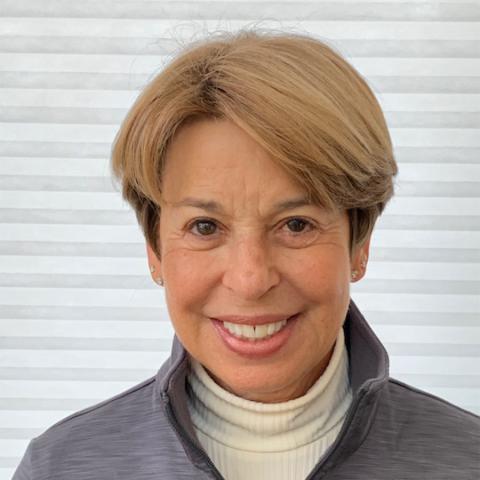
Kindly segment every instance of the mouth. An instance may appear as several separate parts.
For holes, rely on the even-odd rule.
[[[240,355],[251,359],[265,357],[273,354],[286,346],[293,333],[298,319],[301,313],[290,316],[263,317],[249,318],[250,319],[234,317],[236,322],[226,320],[224,316],[219,319],[215,318],[210,318],[216,331],[225,346],[230,350]],[[268,319],[273,321],[266,322]]]
[[[243,340],[254,341],[252,342],[263,340],[271,337],[283,329],[287,324],[289,318],[275,322],[258,325],[250,325],[234,323],[223,321],[223,327],[235,337]]]

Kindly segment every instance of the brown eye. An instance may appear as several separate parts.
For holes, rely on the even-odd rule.
[[[286,224],[291,232],[295,233],[299,233],[305,230],[305,229],[309,222],[305,221],[300,218],[294,218],[286,222]]]
[[[216,231],[217,227],[215,223],[211,221],[207,220],[200,220],[193,223],[192,228],[195,228],[199,235],[206,236],[214,234]]]

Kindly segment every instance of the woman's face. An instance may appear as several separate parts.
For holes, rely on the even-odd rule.
[[[338,332],[345,318],[349,302],[349,284],[352,269],[360,270],[360,260],[367,255],[368,243],[350,259],[348,218],[345,212],[329,212],[306,201],[303,189],[273,161],[264,149],[236,125],[226,120],[203,120],[180,128],[169,149],[163,179],[163,199],[159,231],[160,260],[148,246],[149,261],[164,280],[167,305],[177,335],[188,352],[206,368],[217,383],[234,394],[252,400],[268,403],[286,401],[304,394],[322,373],[328,363]]]

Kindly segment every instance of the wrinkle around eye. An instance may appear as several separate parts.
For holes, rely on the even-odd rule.
[[[303,248],[314,244],[320,237],[324,229],[312,220],[301,217],[291,217],[291,218],[283,221],[277,236],[277,242],[280,242],[284,246],[288,248]],[[297,232],[288,229],[288,222],[298,219],[306,224],[305,228],[301,231]]]
[[[194,219],[187,223],[184,229],[185,232],[192,241],[211,241],[218,240],[222,232],[222,228],[215,219],[208,218],[202,217]],[[215,230],[209,234],[203,234],[198,231],[198,224],[202,223],[207,224],[211,224]]]
[[[270,237],[270,241],[279,246],[298,248],[311,245],[324,233],[328,233],[328,227],[320,224],[316,221],[310,218],[297,215],[283,219],[274,225],[267,224],[260,228],[258,224],[253,230],[263,230],[264,240]],[[185,239],[194,246],[203,244],[210,247],[216,246],[227,241],[229,233],[235,235],[231,228],[226,227],[216,219],[202,216],[189,220],[182,229]],[[302,231],[294,231],[289,229],[288,225],[292,220],[297,220],[305,225]],[[211,231],[209,234],[208,231],[203,234],[198,231],[198,224],[210,224]]]
[[[299,234],[306,233],[314,229],[315,229],[315,225],[310,221],[306,219],[299,217],[292,217],[284,222],[284,227],[288,227],[289,224],[294,221],[299,221],[299,223],[303,223],[304,224],[304,228],[303,229],[299,231],[295,231],[288,229],[289,233],[295,234]]]

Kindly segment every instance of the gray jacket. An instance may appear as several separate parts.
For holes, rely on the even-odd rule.
[[[307,479],[344,480],[451,480],[478,480],[480,476],[480,418],[445,401],[388,377],[388,354],[352,301],[345,324],[345,335],[350,364],[350,378],[353,394],[353,400],[342,429],[334,443],[316,465]],[[13,479],[18,480],[193,480],[222,478],[198,442],[187,409],[185,384],[188,371],[188,356],[176,338],[170,357],[160,369],[157,375],[110,399],[65,418],[31,441]]]

